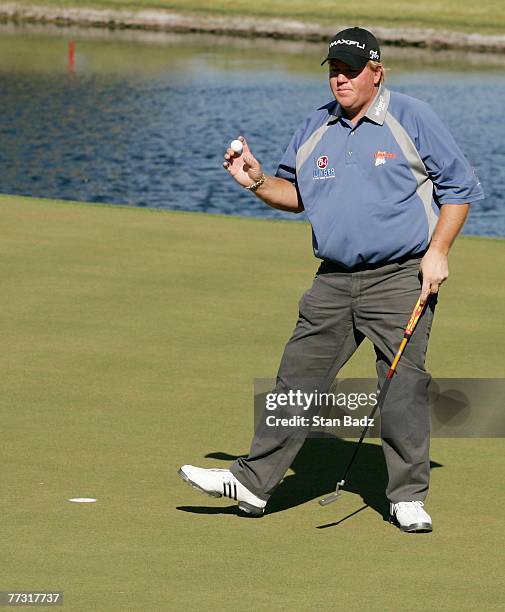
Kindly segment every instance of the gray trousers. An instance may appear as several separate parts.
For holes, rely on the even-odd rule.
[[[311,288],[305,292],[299,303],[299,317],[293,334],[285,348],[277,377],[275,393],[284,393],[290,390],[327,391],[341,368],[351,357],[365,337],[371,340],[375,348],[379,387],[385,378],[421,289],[419,270],[420,256],[397,262],[349,272],[330,262],[322,262]],[[381,413],[381,437],[389,478],[386,495],[390,502],[425,500],[429,485],[429,447],[430,429],[427,392],[430,376],[425,369],[425,357],[436,301],[432,296],[404,352]],[[252,492],[263,500],[268,500],[301,448],[308,433],[308,427],[266,428],[263,418],[255,433],[248,457],[236,460],[230,468],[235,477]]]

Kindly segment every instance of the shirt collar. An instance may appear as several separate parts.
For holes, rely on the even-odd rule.
[[[381,85],[375,97],[364,116],[376,124],[383,125],[388,109],[390,98],[390,91],[383,85]],[[329,112],[329,114],[337,118],[345,117],[342,107],[335,101],[334,105]]]
[[[388,109],[390,98],[390,91],[382,85],[381,85],[372,103],[368,109],[365,115],[368,119],[380,125],[384,124],[385,119]]]

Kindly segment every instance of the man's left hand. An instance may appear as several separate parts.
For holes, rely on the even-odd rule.
[[[422,287],[420,299],[423,306],[428,299],[430,294],[434,294],[438,293],[440,285],[447,279],[449,274],[448,265],[448,258],[447,254],[440,250],[430,247],[422,259],[420,266],[420,270],[422,277]]]

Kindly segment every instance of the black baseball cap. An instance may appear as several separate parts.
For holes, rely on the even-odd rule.
[[[320,65],[331,59],[339,60],[347,64],[353,68],[363,68],[369,60],[380,61],[380,48],[377,40],[372,33],[362,28],[356,27],[341,30],[336,34],[329,45],[328,55]]]

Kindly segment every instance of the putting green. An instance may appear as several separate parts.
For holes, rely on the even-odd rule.
[[[499,610],[503,601],[503,471],[505,467],[503,439],[433,439],[431,456],[434,466],[428,507],[436,529],[431,535],[404,535],[383,520],[385,469],[379,445],[367,441],[344,496],[333,505],[322,509],[315,500],[332,488],[350,454],[353,442],[315,439],[306,444],[273,500],[270,513],[260,520],[237,518],[230,503],[202,496],[177,479],[176,470],[181,463],[226,467],[232,458],[247,451],[252,431],[252,379],[273,376],[285,342],[295,322],[298,297],[309,286],[317,263],[311,255],[309,229],[305,224],[65,203],[7,196],[0,197],[2,286],[2,554],[4,560],[0,590],[59,589],[65,591],[65,610],[300,610],[344,607],[348,610]],[[429,368],[434,376],[503,376],[504,326],[500,323],[504,296],[505,241],[461,237],[451,255],[451,277],[444,287],[430,345]],[[372,350],[364,345],[342,374],[362,377],[374,373]],[[97,503],[74,504],[67,501],[70,497],[97,497]]]

